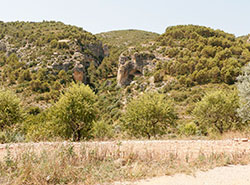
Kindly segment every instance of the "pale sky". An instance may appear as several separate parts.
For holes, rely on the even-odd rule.
[[[129,29],[137,29],[156,32],[159,33],[163,33],[168,26],[184,24],[191,24],[207,26],[216,29],[220,29],[238,36],[245,35],[250,33],[250,0],[6,0],[1,2],[0,20],[5,22],[14,21],[36,21],[51,20],[64,22],[64,23],[78,26],[93,33],[97,33],[114,30]]]

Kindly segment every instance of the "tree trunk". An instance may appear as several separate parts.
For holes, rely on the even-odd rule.
[[[81,137],[81,131],[79,129],[73,132],[73,141],[78,141],[76,142],[80,141]]]

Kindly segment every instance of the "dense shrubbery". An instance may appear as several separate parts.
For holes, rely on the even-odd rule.
[[[182,79],[182,83],[189,86],[191,80],[195,84],[205,84],[210,82],[215,83],[219,83],[223,82],[228,84],[232,84],[236,81],[236,77],[240,74],[240,68],[245,64],[250,61],[250,51],[246,44],[237,40],[234,35],[226,33],[222,31],[200,26],[187,25],[185,26],[176,26],[167,28],[165,33],[158,38],[158,43],[165,48],[165,53],[163,49],[163,54],[168,56],[171,58],[171,62],[165,63],[162,67],[166,74],[178,77],[185,77],[186,80]]]
[[[241,127],[240,126],[240,121],[238,117],[237,118],[237,113],[236,111],[238,107],[238,98],[237,93],[234,92],[218,90],[218,91],[211,92],[207,94],[203,97],[201,101],[197,102],[193,111],[193,114],[198,123],[198,125],[203,131],[203,133],[212,132],[215,130],[221,134],[233,128]]]
[[[101,62],[102,58],[97,58],[100,56],[95,56],[90,48],[96,45],[99,46],[100,42],[94,35],[78,27],[64,24],[60,22],[51,21],[35,22],[0,22],[1,49],[0,54],[0,64],[1,68],[0,73],[2,84],[12,86],[19,85],[23,87],[22,90],[16,90],[21,93],[33,90],[29,93],[47,93],[43,95],[37,95],[37,97],[46,97],[45,99],[52,100],[52,96],[47,96],[53,87],[54,82],[59,81],[62,85],[62,87],[66,87],[73,81],[72,72],[73,65],[77,58],[73,58],[74,53],[77,52],[83,53],[87,51],[90,56],[99,62]],[[88,70],[87,80],[92,80],[95,76],[95,70]],[[62,70],[62,64],[66,61],[73,64],[68,65],[67,69]],[[57,63],[59,67],[51,67],[53,63]],[[37,101],[43,101],[44,98],[36,98]],[[68,60],[71,58],[72,56],[72,60]]]
[[[23,115],[20,103],[21,103],[20,99],[13,93],[10,91],[6,91],[0,90],[0,131],[4,130],[5,129],[10,129],[22,120],[23,116]]]
[[[171,101],[165,99],[164,95],[155,93],[148,93],[142,95],[136,99],[132,100],[127,106],[126,111],[123,118],[124,125],[130,135],[137,137],[148,137],[149,139],[153,136],[156,137],[160,135],[166,134],[167,130],[171,127],[175,126],[177,115],[174,109]]]
[[[96,103],[97,99],[96,96],[89,87],[82,84],[75,84],[73,83],[60,97],[58,101],[52,106],[46,110],[38,114],[31,114],[27,119],[24,124],[23,128],[27,135],[27,138],[33,140],[45,140],[58,137],[65,139],[71,139],[74,141],[78,141],[82,139],[89,139],[92,134],[93,122],[97,117],[97,110]]]
[[[80,139],[89,138],[91,130],[93,126],[93,122],[97,116],[97,110],[95,106],[96,100],[96,96],[89,87],[82,84],[74,84],[63,94],[62,94],[58,102],[54,106],[50,108],[51,113],[50,114],[50,121],[56,128],[55,132],[63,138],[73,138],[74,141],[79,141]]]
[[[223,133],[232,129],[237,129],[244,125],[235,112],[238,107],[238,97],[232,90],[237,76],[241,73],[240,68],[250,61],[250,46],[234,36],[221,31],[199,26],[178,26],[168,28],[164,34],[159,37],[155,43],[148,43],[149,40],[156,38],[157,34],[137,31],[113,32],[97,36],[109,47],[108,55],[103,59],[93,55],[92,51],[85,46],[99,42],[95,36],[79,28],[58,22],[26,23],[22,22],[8,23],[0,23],[0,38],[4,40],[4,34],[9,36],[5,38],[13,48],[13,52],[0,51],[0,77],[2,86],[10,86],[20,96],[27,98],[24,102],[26,113],[24,118],[20,106],[20,102],[13,93],[7,92],[2,96],[0,91],[0,104],[0,128],[5,131],[0,132],[0,142],[24,141],[23,139],[36,141],[45,140],[67,139],[76,141],[92,138],[102,139],[127,136],[127,134],[133,137],[156,137],[173,132],[186,135],[201,135],[215,133]],[[151,69],[145,70],[144,76],[134,78],[135,82],[125,89],[117,87],[116,79],[118,67],[118,61],[120,54],[131,45],[137,45],[133,52],[146,51],[158,55],[152,62]],[[86,56],[99,61],[86,63],[87,81],[90,87],[78,84],[70,85],[72,81],[72,66],[65,71],[61,66],[57,70],[57,64],[52,68],[52,63],[62,64],[72,58],[78,60],[74,53],[80,49]],[[249,121],[249,65],[240,77],[238,86],[240,99],[240,104],[238,112],[243,121]],[[20,58],[20,53],[14,52],[20,48],[25,48],[30,51],[29,56]],[[143,91],[150,91],[152,87],[160,93],[146,93]],[[8,106],[16,107],[14,112],[9,110]],[[59,56],[59,60],[55,62],[53,57]],[[72,46],[72,40],[77,41],[76,45]],[[174,101],[169,101],[167,97],[171,97]],[[163,57],[163,60],[157,59],[158,56]],[[23,119],[22,124],[16,124]],[[31,104],[39,107],[30,107]],[[116,35],[122,34],[122,38]],[[122,127],[126,128],[124,133]],[[14,125],[18,126],[12,129]]]

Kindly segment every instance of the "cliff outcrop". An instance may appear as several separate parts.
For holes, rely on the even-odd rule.
[[[117,77],[117,82],[118,86],[124,86],[128,85],[132,82],[134,77],[138,75],[143,75],[147,69],[147,71],[151,69],[152,69],[153,65],[151,61],[156,57],[152,54],[148,52],[133,52],[131,49],[127,51],[122,53],[119,58],[119,63]]]

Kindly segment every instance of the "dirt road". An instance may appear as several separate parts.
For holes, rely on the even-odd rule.
[[[194,174],[196,175],[194,176],[182,174],[177,174],[173,176],[165,176],[153,178],[151,179],[143,180],[133,183],[129,183],[132,185],[186,185],[250,185],[250,165],[245,165],[247,166],[236,166],[218,167],[214,169],[204,172],[200,171]]]

